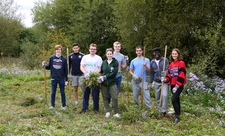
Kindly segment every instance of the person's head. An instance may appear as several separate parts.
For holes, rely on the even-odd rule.
[[[170,60],[173,61],[179,60],[183,60],[183,57],[179,49],[175,48],[172,50],[172,52],[170,56]]]
[[[62,51],[62,46],[60,45],[56,45],[54,48],[57,55],[60,55]]]
[[[89,50],[89,51],[91,55],[95,55],[97,51],[97,45],[92,43],[91,45],[90,43]]]
[[[74,52],[74,53],[78,53],[80,49],[80,47],[78,43],[75,43],[71,46],[73,46],[72,49]]]
[[[142,57],[143,51],[143,47],[142,46],[138,46],[137,45],[136,50],[137,57]]]
[[[117,41],[113,43],[114,51],[116,52],[120,52],[121,48],[121,43]]]
[[[113,56],[113,49],[111,48],[107,48],[106,51],[106,56],[108,60],[111,60]]]
[[[154,55],[156,59],[160,59],[161,55],[161,49],[158,47],[157,47],[153,49],[153,55]]]

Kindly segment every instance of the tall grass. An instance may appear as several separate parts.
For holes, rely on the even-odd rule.
[[[80,89],[79,92],[79,105],[74,105],[72,87],[66,86],[66,93],[68,109],[63,111],[61,108],[60,92],[56,94],[56,108],[52,110],[48,109],[50,101],[51,86],[50,85],[50,78],[47,79],[47,99],[45,98],[43,82],[43,70],[41,67],[31,71],[24,68],[19,59],[11,58],[1,59],[0,69],[0,123],[0,135],[34,135],[55,136],[94,135],[105,135],[109,136],[120,135],[125,136],[129,135],[133,136],[150,135],[204,135],[224,135],[225,131],[225,123],[224,119],[225,115],[225,111],[224,104],[221,103],[219,97],[224,98],[224,89],[221,91],[213,91],[207,93],[200,89],[197,90],[191,89],[192,85],[188,84],[181,97],[181,122],[174,124],[174,115],[169,113],[167,118],[163,118],[157,111],[153,90],[150,92],[154,107],[153,109],[147,108],[144,103],[140,106],[136,106],[133,103],[133,99],[130,82],[127,85],[126,78],[122,79],[126,81],[123,82],[119,96],[119,107],[121,118],[115,118],[112,116],[106,119],[102,100],[100,93],[100,114],[95,114],[92,110],[93,106],[91,97],[89,109],[85,114],[79,114],[81,108],[82,94]],[[169,102],[169,110],[173,107]],[[222,95],[218,96],[218,92],[222,92]],[[204,79],[200,79],[205,83],[206,83]],[[216,82],[212,83],[216,86]],[[169,95],[169,99],[171,99],[171,95]]]

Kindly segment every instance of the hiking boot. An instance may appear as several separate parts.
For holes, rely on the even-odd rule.
[[[63,110],[66,110],[67,108],[67,106],[62,107]]]

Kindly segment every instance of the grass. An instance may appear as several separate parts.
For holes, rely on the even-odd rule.
[[[24,69],[21,71],[26,71],[26,74],[22,73],[13,73],[9,74],[2,72],[0,72],[0,80],[0,97],[1,95],[0,104],[0,135],[21,135],[60,136],[71,136],[78,135],[93,136],[98,135],[109,136],[114,136],[118,135],[125,136],[139,136],[154,135],[158,136],[165,135],[171,136],[178,135],[192,135],[196,136],[211,135],[221,136],[225,134],[225,129],[224,114],[220,111],[211,111],[210,108],[214,108],[217,106],[209,107],[202,106],[202,104],[194,98],[185,96],[181,96],[181,103],[182,109],[181,120],[178,124],[174,124],[174,115],[169,113],[167,118],[162,118],[157,111],[154,96],[154,91],[151,91],[152,100],[154,107],[152,110],[148,109],[143,103],[143,106],[135,106],[132,101],[133,98],[130,85],[123,83],[119,98],[119,107],[121,115],[119,119],[112,116],[106,119],[101,95],[100,93],[100,114],[96,114],[92,111],[93,105],[91,99],[89,109],[85,114],[79,114],[81,107],[81,91],[79,91],[79,105],[75,106],[72,96],[72,87],[66,86],[67,106],[69,107],[65,110],[61,109],[60,95],[59,90],[56,96],[56,108],[52,110],[48,109],[50,101],[50,94],[51,90],[49,76],[47,80],[47,100],[45,97],[43,74],[41,68],[38,70],[28,71]],[[3,63],[10,61],[5,59],[0,66],[0,70],[4,68],[3,66],[7,65],[12,71],[13,69],[9,63]],[[169,108],[173,108],[171,102],[169,104]],[[17,63],[18,59],[15,59],[13,62]],[[211,104],[206,105],[211,106]]]

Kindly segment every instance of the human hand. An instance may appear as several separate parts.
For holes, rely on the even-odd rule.
[[[179,87],[177,84],[172,90],[173,93],[177,93],[176,92]]]
[[[162,71],[161,73],[161,77],[166,77],[166,71]]]
[[[149,86],[152,91],[153,89],[153,84],[151,83],[150,82]]]
[[[143,66],[146,66],[146,61],[143,61]]]
[[[98,78],[98,82],[101,83],[107,79],[107,77],[105,76],[101,76],[99,77]]]
[[[43,60],[42,65],[42,67],[45,67],[47,65],[45,60],[44,62]]]
[[[161,77],[161,82],[165,82],[166,80],[166,78],[165,77]]]
[[[142,81],[141,77],[138,76],[134,74],[133,73],[132,78],[135,82],[136,83],[138,84],[139,83]]]
[[[88,79],[89,77],[89,73],[85,73],[84,76],[84,78]]]
[[[65,81],[65,85],[68,85],[68,81]]]

